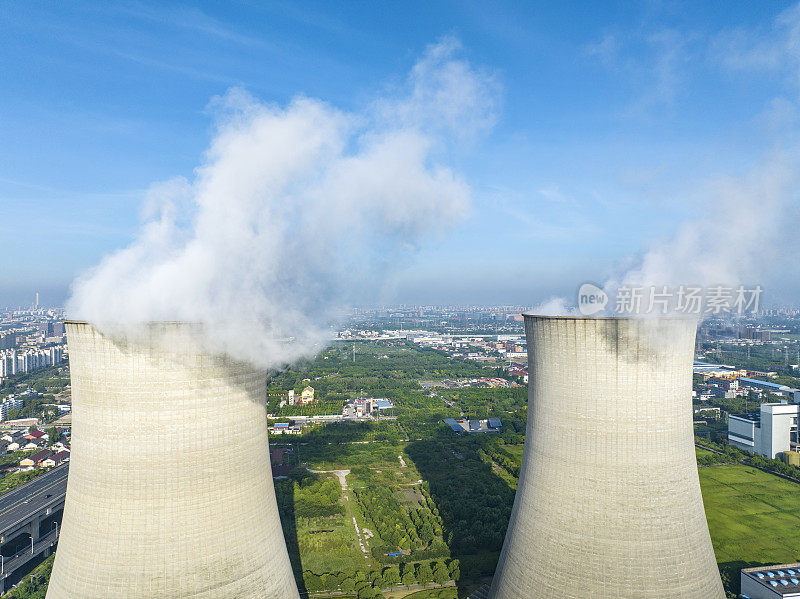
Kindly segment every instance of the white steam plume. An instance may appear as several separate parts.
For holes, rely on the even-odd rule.
[[[800,198],[800,173],[794,153],[776,151],[742,177],[729,177],[708,183],[700,193],[707,199],[698,217],[683,222],[670,239],[653,243],[650,249],[640,257],[632,268],[606,282],[605,289],[610,295],[621,286],[635,287],[666,286],[674,290],[681,286],[710,288],[718,286],[733,287],[742,285],[748,288],[763,286],[766,295],[773,291],[780,293],[786,282],[780,279],[796,272]]]
[[[542,302],[531,309],[530,313],[542,316],[576,316],[580,315],[576,308],[570,306],[565,298],[554,296]]]
[[[75,281],[66,310],[71,318],[85,319],[110,332],[133,332],[140,323],[155,321],[187,321],[201,324],[207,349],[270,367],[316,352],[329,336],[329,327],[352,302],[369,298],[379,290],[387,270],[426,234],[435,234],[465,215],[470,203],[470,187],[446,162],[449,152],[493,125],[496,93],[492,79],[457,57],[458,42],[448,38],[429,48],[410,73],[403,92],[379,99],[360,113],[347,113],[319,100],[299,96],[286,107],[265,104],[235,88],[213,103],[217,116],[215,136],[192,180],[178,178],[155,186],[147,193],[144,224],[133,244],[111,255]]]
[[[761,285],[766,298],[796,295],[800,244],[800,171],[799,151],[773,151],[748,173],[738,177],[726,177],[707,182],[696,194],[701,204],[697,216],[683,221],[671,237],[654,241],[641,255],[632,258],[620,272],[606,281],[602,288],[609,300],[604,310],[596,315],[618,315],[627,311],[617,311],[614,299],[620,287],[643,289],[642,310],[629,314],[653,317],[663,315],[660,311],[647,312],[647,293],[652,286],[658,291],[665,287],[674,294],[681,286],[703,288],[705,292],[716,287],[737,288],[740,284],[749,290]],[[561,298],[552,298],[533,308],[532,313],[568,316],[581,314],[571,301]],[[676,313],[676,303],[674,297],[667,312]]]

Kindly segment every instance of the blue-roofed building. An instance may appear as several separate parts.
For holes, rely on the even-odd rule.
[[[744,377],[738,378],[740,386],[764,390],[769,392],[786,396],[796,403],[800,403],[800,389],[792,388],[777,383]]]
[[[456,432],[480,433],[497,432],[502,425],[499,418],[492,418],[485,420],[456,420],[452,418],[447,418],[442,421],[449,426]]]
[[[452,418],[444,418],[444,423],[451,427],[452,430],[459,433],[465,432],[465,429],[459,422]]]

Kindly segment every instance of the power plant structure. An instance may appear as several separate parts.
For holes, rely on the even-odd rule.
[[[67,321],[73,407],[72,450],[65,506],[60,538],[46,599],[95,599],[103,597],[193,599],[295,599],[299,597],[279,519],[269,459],[265,399],[266,372],[228,358],[207,353],[198,341],[195,326],[178,323],[147,324],[140,335],[122,338],[105,335],[86,322]]]
[[[696,320],[677,318],[648,319],[587,317],[546,317],[525,314],[529,364],[529,396],[526,440],[514,507],[490,593],[490,599],[651,599],[658,596],[674,599],[721,599],[725,597],[705,518],[694,449],[691,396]]]

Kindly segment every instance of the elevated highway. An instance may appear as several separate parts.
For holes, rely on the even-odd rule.
[[[57,543],[67,484],[68,464],[64,464],[22,485],[0,497],[0,593],[4,593],[10,585],[15,582],[19,570],[35,558],[43,554],[48,555]]]

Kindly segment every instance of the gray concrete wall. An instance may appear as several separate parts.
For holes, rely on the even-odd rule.
[[[758,451],[761,443],[761,428],[756,426],[754,422],[748,420],[740,419],[734,416],[729,416],[728,421],[729,443],[741,449],[753,453]]]
[[[289,599],[298,597],[278,516],[270,468],[265,410],[265,372],[202,352],[185,325],[153,325],[134,342],[113,341],[85,323],[67,323],[73,402],[72,454],[61,536],[47,595],[48,599],[110,598]]]
[[[706,523],[695,458],[692,423],[691,388],[695,327],[694,321],[526,317],[530,377],[527,433],[522,466],[512,516],[490,594],[493,599],[650,599],[657,597],[692,599],[722,599],[724,595]]]
[[[751,599],[780,599],[781,595],[779,592],[773,591],[749,577],[741,573],[741,594],[746,595]]]

